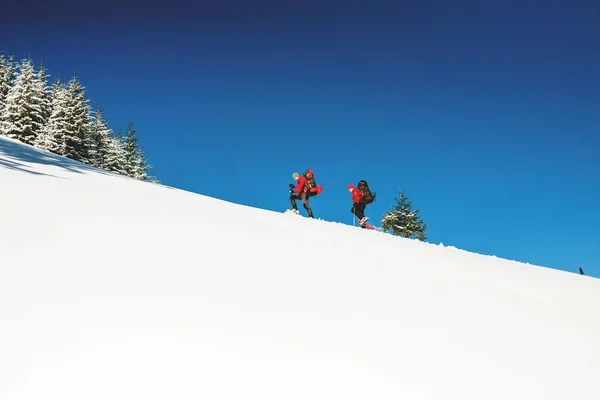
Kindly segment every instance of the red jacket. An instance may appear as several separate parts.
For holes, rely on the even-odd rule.
[[[359,203],[363,195],[361,190],[351,185],[350,184],[349,188],[352,188],[352,194],[351,192],[353,202],[355,203]]]
[[[307,180],[305,177],[301,176],[299,176],[298,180],[298,184],[293,187],[295,188],[294,191],[296,193],[301,193],[306,191],[308,186],[307,185]]]

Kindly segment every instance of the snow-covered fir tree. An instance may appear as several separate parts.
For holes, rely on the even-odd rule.
[[[125,162],[125,166],[126,174],[133,177],[135,174],[134,170],[135,170],[136,161],[138,154],[138,140],[135,134],[137,132],[133,127],[132,122],[128,122],[126,130],[126,134],[124,140]]]
[[[154,176],[150,176],[148,172],[152,167],[149,163],[140,145],[137,136],[135,135],[136,131],[133,127],[133,125],[130,121],[127,126],[127,131],[124,140],[125,166],[126,174],[137,179],[146,181],[151,180],[156,183],[158,181]]]
[[[384,214],[382,221],[382,230],[386,232],[391,231],[392,234],[409,238],[415,238],[422,241],[427,239],[425,233],[427,227],[418,214],[420,209],[412,210],[412,203],[404,193],[400,190],[399,197],[395,199],[397,203],[391,210]]]
[[[104,113],[101,107],[97,106],[92,116],[90,131],[85,140],[86,148],[93,150],[88,152],[89,160],[90,164],[100,168],[106,168],[108,157],[109,148],[111,140],[111,131],[108,126],[108,122],[104,118]]]
[[[31,59],[23,59],[19,66],[19,72],[16,77],[13,85],[9,90],[5,99],[5,104],[0,118],[2,125],[0,129],[7,136],[21,141],[28,144],[33,144],[37,136],[46,122],[48,115],[49,106],[46,88],[46,77],[43,70],[41,74],[36,73]]]
[[[36,139],[34,145],[42,149],[50,151],[56,154],[63,155],[67,155],[67,146],[65,138],[73,131],[73,127],[70,125],[68,93],[67,88],[64,83],[57,81],[52,85],[51,92],[51,111],[47,122]]]
[[[5,105],[5,100],[8,93],[10,89],[13,85],[15,77],[15,64],[13,56],[7,57],[0,53],[0,119]]]
[[[127,174],[125,167],[125,153],[121,131],[118,128],[114,136],[110,138],[108,144],[105,162],[105,169],[125,175]]]
[[[148,171],[153,167],[149,164],[141,146],[140,145],[135,157],[134,164],[132,172],[132,177],[140,180],[147,181],[151,179],[148,173]]]
[[[40,120],[36,121],[40,126],[38,133],[41,131],[46,124],[51,114],[52,107],[51,104],[51,97],[50,88],[48,84],[48,80],[49,76],[46,72],[46,68],[41,64],[36,76],[35,84],[34,88],[36,93],[36,97],[39,99],[40,107]],[[34,116],[35,119],[38,116]]]
[[[69,82],[67,93],[67,116],[69,129],[65,136],[66,152],[66,156],[72,159],[86,163],[90,163],[90,155],[92,158],[97,150],[93,147],[86,147],[93,143],[86,138],[90,133],[91,122],[89,101],[85,97],[85,88],[79,81],[75,75]]]

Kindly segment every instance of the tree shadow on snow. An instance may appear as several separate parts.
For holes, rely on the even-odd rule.
[[[56,155],[46,151],[40,150],[28,145],[7,140],[0,140],[0,156],[2,153],[13,160],[0,158],[0,165],[11,169],[42,176],[56,176],[30,170],[31,167],[21,163],[27,163],[56,166],[63,168],[69,172],[80,173],[88,172],[105,173],[109,172],[60,156]]]
[[[41,176],[48,176],[57,177],[55,176],[35,171],[29,170],[26,165],[16,162],[10,160],[0,159],[0,167],[4,167],[10,169],[28,173],[31,174]]]

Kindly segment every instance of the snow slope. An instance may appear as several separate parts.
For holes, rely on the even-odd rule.
[[[2,218],[0,229],[0,400],[263,399],[503,399],[600,399],[600,280],[400,238],[359,228],[256,209],[107,173],[6,139],[0,139],[0,170]]]

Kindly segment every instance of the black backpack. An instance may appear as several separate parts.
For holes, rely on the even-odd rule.
[[[376,194],[371,192],[369,188],[368,184],[365,180],[361,180],[358,184],[358,187],[361,191],[363,195],[361,198],[360,202],[362,203],[369,204],[373,202],[375,200]]]

